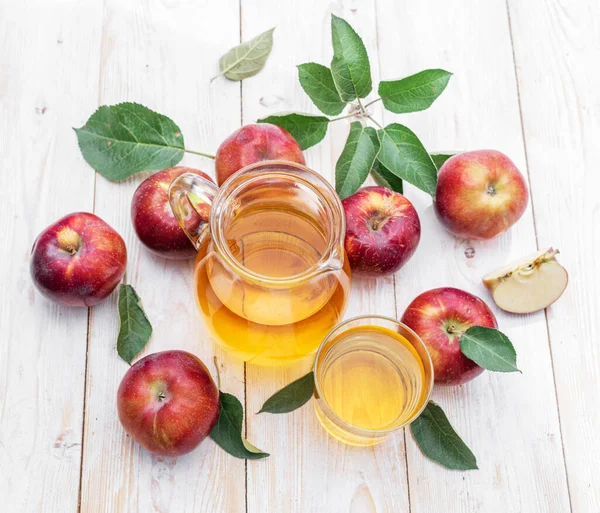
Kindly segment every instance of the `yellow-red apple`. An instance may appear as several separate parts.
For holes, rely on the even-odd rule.
[[[345,210],[346,224],[345,249],[354,276],[375,277],[396,273],[411,257],[419,244],[421,231],[419,217],[411,202],[401,194],[379,186],[368,186],[360,189],[354,194],[341,201]]]
[[[438,218],[448,231],[457,237],[480,240],[490,239],[506,231],[523,215],[528,203],[528,190],[525,178],[510,159],[502,153],[494,150],[478,150],[455,155],[446,161],[439,171],[434,206]]]
[[[121,236],[103,220],[91,213],[79,212],[67,215],[45,229],[38,237],[33,245],[30,263],[30,270],[33,281],[38,290],[46,297],[63,305],[85,307],[94,305],[108,296],[115,288],[123,276],[127,260],[126,246]]]
[[[226,138],[217,150],[215,164],[217,182],[220,186],[233,174],[244,167],[257,162],[267,160],[286,160],[305,165],[305,160],[300,146],[288,131],[278,126],[267,123],[245,125]]]
[[[443,385],[457,385],[465,383],[482,373],[484,369],[468,358],[461,352],[459,341],[463,333],[472,326],[497,327],[497,322],[493,313],[484,301],[472,294],[456,288],[445,287],[429,290],[419,295],[410,303],[403,315],[401,321],[417,333],[428,349],[433,363],[435,383]]]
[[[149,355],[136,362],[126,373],[117,391],[117,402],[119,419],[127,433],[137,442],[152,453],[164,456],[180,456],[193,450],[207,437],[217,421],[220,411],[219,392],[208,370],[199,358],[187,352],[178,350],[170,350]]]

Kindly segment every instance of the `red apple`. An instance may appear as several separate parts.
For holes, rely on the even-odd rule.
[[[117,403],[119,419],[127,433],[137,442],[152,453],[164,456],[180,456],[193,450],[205,439],[216,424],[220,411],[219,392],[208,370],[199,358],[187,352],[178,350],[171,350],[148,355],[137,362],[126,373],[117,391]]]
[[[479,150],[456,155],[447,160],[442,166],[439,172],[434,205],[438,218],[449,232],[460,238],[484,240],[493,238],[509,229],[524,214],[528,201],[528,188],[523,176],[511,160],[501,152],[490,150]]]
[[[245,125],[226,138],[217,150],[215,164],[217,183],[220,185],[237,171],[253,163],[266,160],[286,160],[305,165],[305,160],[301,149],[299,145],[289,132],[278,126],[266,123]]]
[[[376,277],[394,273],[409,260],[418,246],[421,231],[419,217],[411,202],[401,194],[380,186],[370,186],[361,189],[351,196],[342,201],[346,218],[346,228],[345,247],[353,275],[367,277]]]
[[[456,288],[445,287],[429,290],[419,295],[410,303],[403,315],[401,321],[417,333],[428,349],[433,363],[435,382],[442,385],[457,385],[465,383],[482,373],[484,369],[465,356],[460,350],[459,339],[468,328],[475,325],[496,328],[497,324],[496,318],[485,302],[476,296]]]
[[[210,177],[202,171],[192,168],[178,166],[160,171],[147,178],[139,185],[132,198],[131,215],[135,231],[139,239],[146,247],[159,256],[174,259],[186,259],[195,257],[196,251],[192,244],[179,225],[174,215],[169,202],[168,193],[169,186],[174,179],[184,173],[193,173],[213,182]],[[190,220],[190,231],[194,231],[193,222],[200,222],[193,216]]]
[[[120,235],[102,219],[91,213],[78,212],[67,215],[45,229],[38,237],[33,245],[30,264],[30,270],[33,281],[38,290],[46,297],[63,305],[85,307],[94,305],[108,296],[115,288],[123,276],[127,260],[126,246]]]

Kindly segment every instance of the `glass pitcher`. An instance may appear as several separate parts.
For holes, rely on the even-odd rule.
[[[325,336],[342,318],[346,308],[351,286],[349,263],[344,251],[345,219],[341,202],[331,185],[320,175],[302,165],[285,161],[266,161],[251,165],[234,174],[219,189],[211,182],[197,175],[186,173],[175,179],[169,189],[170,204],[179,223],[198,251],[194,269],[194,284],[197,307],[212,335],[226,349],[246,361],[261,365],[276,365],[297,360],[314,353]]]

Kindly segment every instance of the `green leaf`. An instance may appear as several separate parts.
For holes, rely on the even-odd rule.
[[[440,406],[430,400],[422,414],[411,423],[411,431],[414,438],[424,455],[449,469],[462,470],[478,469],[475,456],[454,430]]]
[[[315,63],[306,63],[298,66],[298,73],[301,86],[319,110],[325,114],[334,116],[342,112],[346,105],[345,101],[342,101],[333,81],[331,70],[325,66]]]
[[[378,92],[386,109],[397,114],[421,111],[430,107],[433,103],[445,89],[452,74],[442,69],[429,69],[396,81],[382,81],[379,85]]]
[[[263,412],[276,414],[283,413],[287,413],[299,408],[309,401],[314,392],[314,373],[311,371],[306,375],[294,381],[277,392],[266,400],[259,413]]]
[[[243,407],[239,400],[234,396],[228,393],[220,392],[220,413],[216,424],[209,436],[224,450],[235,457],[245,459],[261,459],[269,456],[269,454],[263,452],[255,447],[242,437],[243,413]]]
[[[400,193],[403,194],[403,184],[402,180],[392,173],[377,159],[376,159],[371,170],[371,174],[375,182],[379,185]]]
[[[341,99],[346,102],[365,97],[372,91],[372,84],[369,60],[367,52],[362,40],[350,25],[343,19],[332,15],[332,40],[334,56],[331,65],[332,77]]]
[[[439,172],[439,170],[446,161],[455,155],[456,154],[431,154],[430,156],[437,168]]]
[[[410,129],[397,123],[393,123],[377,131],[381,147],[378,159],[391,173],[434,196],[437,182],[437,169],[430,156],[418,138]]]
[[[270,123],[281,127],[288,131],[296,140],[303,151],[321,141],[325,137],[329,122],[329,118],[322,116],[317,116],[295,113],[289,114],[278,114],[269,116],[258,120],[259,123]]]
[[[501,372],[520,372],[516,365],[516,352],[513,345],[506,335],[496,329],[480,326],[472,326],[462,335],[459,341],[461,352],[476,363],[487,370]]]
[[[120,357],[130,364],[136,355],[140,353],[147,343],[152,333],[152,327],[143,309],[140,298],[132,286],[120,284],[118,303],[119,325],[119,331],[117,341],[117,350]]]
[[[374,128],[363,126],[360,122],[356,121],[351,124],[350,131],[344,148],[336,164],[336,191],[342,200],[343,199],[355,193],[365,181],[372,167],[379,150],[379,141],[377,137],[377,133]]]
[[[273,32],[276,28],[272,28],[260,34],[251,40],[241,44],[233,48],[221,57],[219,61],[220,73],[211,79],[211,81],[222,75],[231,80],[236,81],[240,81],[246,78],[256,75],[264,66],[273,46]]]
[[[74,129],[77,135],[79,146],[85,160],[99,173],[110,180],[122,180],[140,171],[159,170],[174,166],[181,160],[184,154],[184,139],[179,128],[172,120],[141,105],[133,103],[122,103],[111,106],[102,106],[91,116],[83,127]]]

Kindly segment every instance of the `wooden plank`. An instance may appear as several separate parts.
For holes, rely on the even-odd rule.
[[[127,100],[139,102],[171,117],[181,127],[188,148],[213,152],[238,123],[240,109],[239,85],[223,80],[210,84],[209,78],[217,72],[217,58],[239,40],[238,1],[230,0],[208,4],[189,2],[142,3],[108,0],[105,5],[100,104],[111,104]],[[127,366],[118,356],[115,347],[117,329],[116,296],[95,309],[92,315],[86,404],[82,501],[81,510],[85,512],[242,512],[245,508],[245,481],[244,462],[227,455],[209,439],[191,454],[175,459],[154,457],[126,436],[117,418],[115,393]],[[130,222],[130,199],[142,176],[113,184],[98,175],[95,210],[124,236],[129,252],[127,279],[138,291],[154,328],[153,336],[144,354],[169,349],[184,349],[196,354],[213,370],[212,360],[215,352],[221,361],[223,388],[243,399],[243,366],[228,359],[217,351],[196,311],[192,293],[192,262],[174,262],[155,257],[139,245]],[[187,155],[183,163],[212,172],[213,162]]]
[[[3,242],[0,248],[0,284],[0,324],[2,331],[0,350],[0,483],[1,510],[12,513],[41,512],[76,512],[78,499],[88,310],[60,307],[43,298],[34,288],[29,272],[29,255],[34,240],[43,229],[61,217],[72,212],[92,209],[94,176],[86,172],[71,126],[80,122],[81,113],[93,109],[97,98],[100,31],[100,9],[97,2],[85,0],[74,4],[56,1],[0,2],[0,154],[0,216],[3,228]]]
[[[451,472],[425,459],[411,439],[408,444],[411,509],[413,513],[436,511],[469,512],[480,511],[529,512],[567,512],[569,506],[546,325],[543,312],[528,316],[511,316],[497,309],[481,283],[482,275],[505,262],[535,250],[536,242],[531,205],[520,221],[507,233],[492,241],[480,243],[458,240],[446,233],[435,218],[429,197],[407,186],[407,195],[415,204],[423,224],[421,244],[411,262],[397,276],[397,300],[400,314],[416,295],[435,286],[456,286],[483,297],[493,307],[501,329],[515,342],[521,374],[502,374],[486,373],[467,385],[450,389],[436,388],[433,398],[442,405],[458,431],[477,455],[479,471]],[[464,149],[494,148],[507,153],[524,173],[526,169],[506,7],[503,1],[453,3],[441,0],[427,0],[417,3],[405,1],[377,0],[381,75],[387,79],[405,76],[425,68],[441,67],[455,73],[446,92],[429,111],[404,116],[400,119],[419,134],[428,149]],[[386,122],[399,118],[386,114]]]
[[[408,503],[404,442],[402,434],[375,448],[357,448],[346,446],[328,436],[318,423],[312,405],[308,404],[300,410],[287,415],[250,415],[248,421],[248,435],[257,445],[272,454],[268,459],[248,463],[248,511],[252,513],[324,511],[330,512],[407,511]],[[287,2],[285,12],[275,0],[242,0],[242,35],[247,39],[272,26],[277,26],[273,51],[264,71],[243,83],[243,123],[252,123],[258,118],[281,111],[318,112],[299,85],[295,65],[305,62],[320,62],[328,65],[331,59],[330,8],[317,0]],[[246,374],[248,412],[257,412],[266,398],[279,388],[306,372],[312,363],[310,359],[303,364],[284,369],[267,369],[248,365]],[[346,317],[372,312],[395,316],[393,279],[376,281],[354,281],[351,300]],[[333,181],[335,163],[343,148],[350,121],[344,120],[331,125],[328,136],[322,143],[306,152],[308,165]],[[348,2],[344,7],[334,6],[333,13],[346,18],[364,38],[371,57],[373,76],[378,77],[375,12],[373,2]]]
[[[595,255],[600,251],[600,203],[597,193],[600,183],[596,169],[599,158],[600,112],[598,97],[600,75],[596,65],[600,51],[599,3],[591,0],[578,0],[566,3],[536,0],[529,2],[508,1],[513,37],[526,147],[530,172],[539,248],[553,246],[561,249],[560,260],[570,273],[570,282],[564,296],[546,312],[550,335],[564,447],[573,512],[582,513],[597,510],[600,502],[600,476],[596,469],[600,453],[600,444],[596,433],[600,420],[600,404],[597,397],[600,358],[598,314],[600,307],[597,291],[600,286],[600,266]]]

